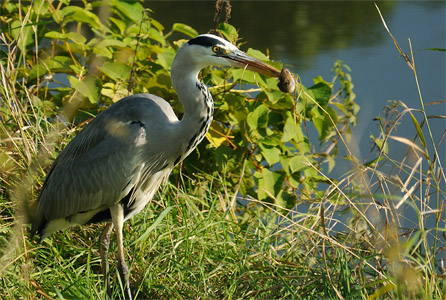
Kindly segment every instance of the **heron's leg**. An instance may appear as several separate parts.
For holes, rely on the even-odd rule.
[[[122,284],[124,284],[126,296],[127,299],[132,299],[129,283],[127,279],[128,273],[128,268],[125,261],[124,251],[123,244],[123,234],[122,232],[124,220],[124,212],[123,208],[121,204],[117,204],[110,208],[112,219],[113,225],[114,225],[117,244],[118,252],[118,268],[120,275]]]
[[[113,223],[107,223],[101,235],[100,236],[99,244],[99,248],[101,259],[101,266],[104,277],[106,281],[107,294],[111,300],[112,295],[111,291],[110,280],[109,268],[108,259],[108,252],[110,241],[110,235],[113,228]]]

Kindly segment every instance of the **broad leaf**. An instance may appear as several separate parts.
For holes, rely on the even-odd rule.
[[[255,172],[254,176],[257,178],[258,182],[258,192],[257,190],[259,200],[273,201],[276,197],[282,190],[285,177],[283,173],[276,172],[272,172],[266,168],[262,168],[261,172]]]
[[[298,140],[298,128],[299,126],[294,119],[294,116],[289,112],[286,113],[287,117],[283,130],[283,132],[281,140],[283,142],[287,142],[291,140],[292,139]]]
[[[269,145],[261,143],[259,143],[259,146],[261,150],[261,152],[263,156],[266,160],[269,165],[271,166],[278,162],[279,162],[281,152],[277,145]]]
[[[50,39],[67,40],[67,38],[66,34],[61,33],[56,31],[50,31],[44,34],[45,37]]]
[[[11,25],[12,28],[11,33],[14,38],[17,42],[17,44],[20,49],[23,53],[25,53],[27,48],[31,47],[34,43],[34,33],[31,24],[24,24],[22,27],[22,23],[18,20],[14,20]]]
[[[43,62],[39,63],[32,68],[27,80],[34,80],[39,77],[46,75],[50,72],[61,73],[73,73],[71,66],[74,63],[70,57],[62,56],[56,56],[51,58],[45,59]]]
[[[309,88],[309,90],[313,96],[315,101],[322,107],[326,107],[330,99],[332,93],[332,89],[328,84],[323,82],[320,82],[316,84]]]
[[[303,170],[306,168],[308,168],[307,159],[302,155],[296,155],[289,160],[289,166],[292,173],[298,172]]]
[[[218,25],[218,29],[220,32],[225,38],[225,39],[234,44],[236,44],[236,42],[238,39],[238,33],[236,29],[232,25],[225,23],[221,23]]]
[[[82,95],[87,98],[91,104],[95,104],[98,100],[100,95],[101,85],[98,79],[93,75],[89,75],[82,81],[80,81],[76,78],[72,76],[69,77],[69,80],[72,87]]]
[[[60,19],[61,19],[66,23],[71,21],[75,21],[88,24],[92,27],[98,29],[103,29],[103,25],[99,20],[98,16],[92,12],[87,10],[84,8],[76,6],[66,6],[60,10],[56,12]]]
[[[172,31],[176,31],[184,34],[192,38],[196,37],[198,34],[198,33],[195,29],[188,25],[180,23],[174,23],[172,26]]]
[[[119,80],[128,79],[130,75],[130,68],[128,65],[118,62],[106,62],[101,66],[98,68],[106,75],[112,79],[117,80]]]
[[[252,112],[248,114],[247,119],[248,124],[251,129],[251,130],[255,131],[259,128],[263,128],[267,126],[268,124],[268,118],[269,110],[265,105],[261,104]]]
[[[207,134],[206,135],[207,140],[215,147],[217,148],[221,146],[226,140],[225,135],[225,129],[217,122],[213,122]]]
[[[143,8],[142,4],[137,1],[127,1],[115,0],[115,5],[116,9],[120,11],[120,12],[131,20],[139,24],[142,20],[144,11],[144,6]]]

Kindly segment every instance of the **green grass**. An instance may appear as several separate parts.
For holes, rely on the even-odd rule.
[[[424,257],[406,248],[415,249],[415,244],[424,242],[423,234],[427,234],[433,229],[428,229],[412,236],[413,242],[403,236],[393,236],[391,227],[383,240],[366,227],[362,218],[350,219],[349,229],[338,232],[328,227],[335,221],[329,206],[322,213],[320,203],[315,203],[304,213],[289,212],[252,200],[237,206],[237,218],[234,222],[229,210],[221,209],[229,206],[232,196],[215,194],[213,186],[219,180],[199,176],[194,179],[184,178],[185,185],[178,189],[170,184],[164,189],[161,197],[126,224],[124,229],[126,257],[131,270],[131,287],[137,298],[166,299],[179,298],[222,299],[311,299],[318,298],[373,299],[374,295],[380,298],[413,298],[440,299],[445,293],[444,279],[434,276],[431,252]],[[5,299],[34,298],[76,299],[107,298],[101,273],[97,239],[102,229],[101,225],[79,226],[54,234],[41,244],[29,240],[24,226],[11,227],[12,218],[1,222],[2,244],[11,248],[2,259],[1,297]],[[110,256],[114,297],[122,299],[123,291],[120,287],[115,264],[116,246],[112,241]],[[2,216],[10,214],[14,203],[2,201]]]
[[[236,222],[232,221],[229,214],[221,209],[221,201],[229,201],[225,196],[213,194],[206,186],[201,186],[208,194],[206,198],[190,195],[169,185],[159,203],[154,203],[125,225],[125,244],[127,260],[131,269],[131,289],[141,298],[163,299],[200,297],[204,299],[233,298],[337,298],[336,292],[352,298],[362,297],[370,288],[364,288],[360,276],[351,276],[351,272],[360,272],[363,277],[368,272],[376,273],[366,266],[350,265],[354,261],[358,262],[365,257],[353,258],[347,248],[332,245],[329,239],[325,242],[318,234],[302,231],[297,227],[306,225],[280,216],[279,212],[264,207],[257,202],[248,204],[242,221]],[[77,227],[55,234],[40,244],[30,242],[22,230],[19,234],[13,263],[4,270],[2,283],[3,297],[16,298],[26,295],[30,298],[40,297],[65,298],[105,298],[105,291],[101,273],[97,241],[102,226]],[[114,262],[116,247],[112,244],[110,258],[112,263],[113,281],[115,285],[114,294],[117,298],[122,295]],[[160,214],[164,216],[156,227],[150,228]],[[323,260],[322,253],[325,248],[327,258]],[[369,283],[371,278],[362,278]]]

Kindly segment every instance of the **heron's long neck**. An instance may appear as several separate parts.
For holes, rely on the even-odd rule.
[[[172,83],[183,106],[184,110],[184,115],[179,124],[179,143],[183,143],[182,152],[183,159],[186,156],[199,144],[206,134],[212,121],[213,111],[214,110],[212,97],[205,85],[198,80],[199,67],[190,64],[180,65],[174,63],[172,66]]]

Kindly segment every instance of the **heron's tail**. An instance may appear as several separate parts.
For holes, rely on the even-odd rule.
[[[25,207],[25,211],[27,219],[27,222],[31,224],[31,230],[30,234],[32,239],[35,235],[39,235],[41,241],[41,235],[47,221],[39,204],[39,200],[38,198],[36,202],[26,204]]]

